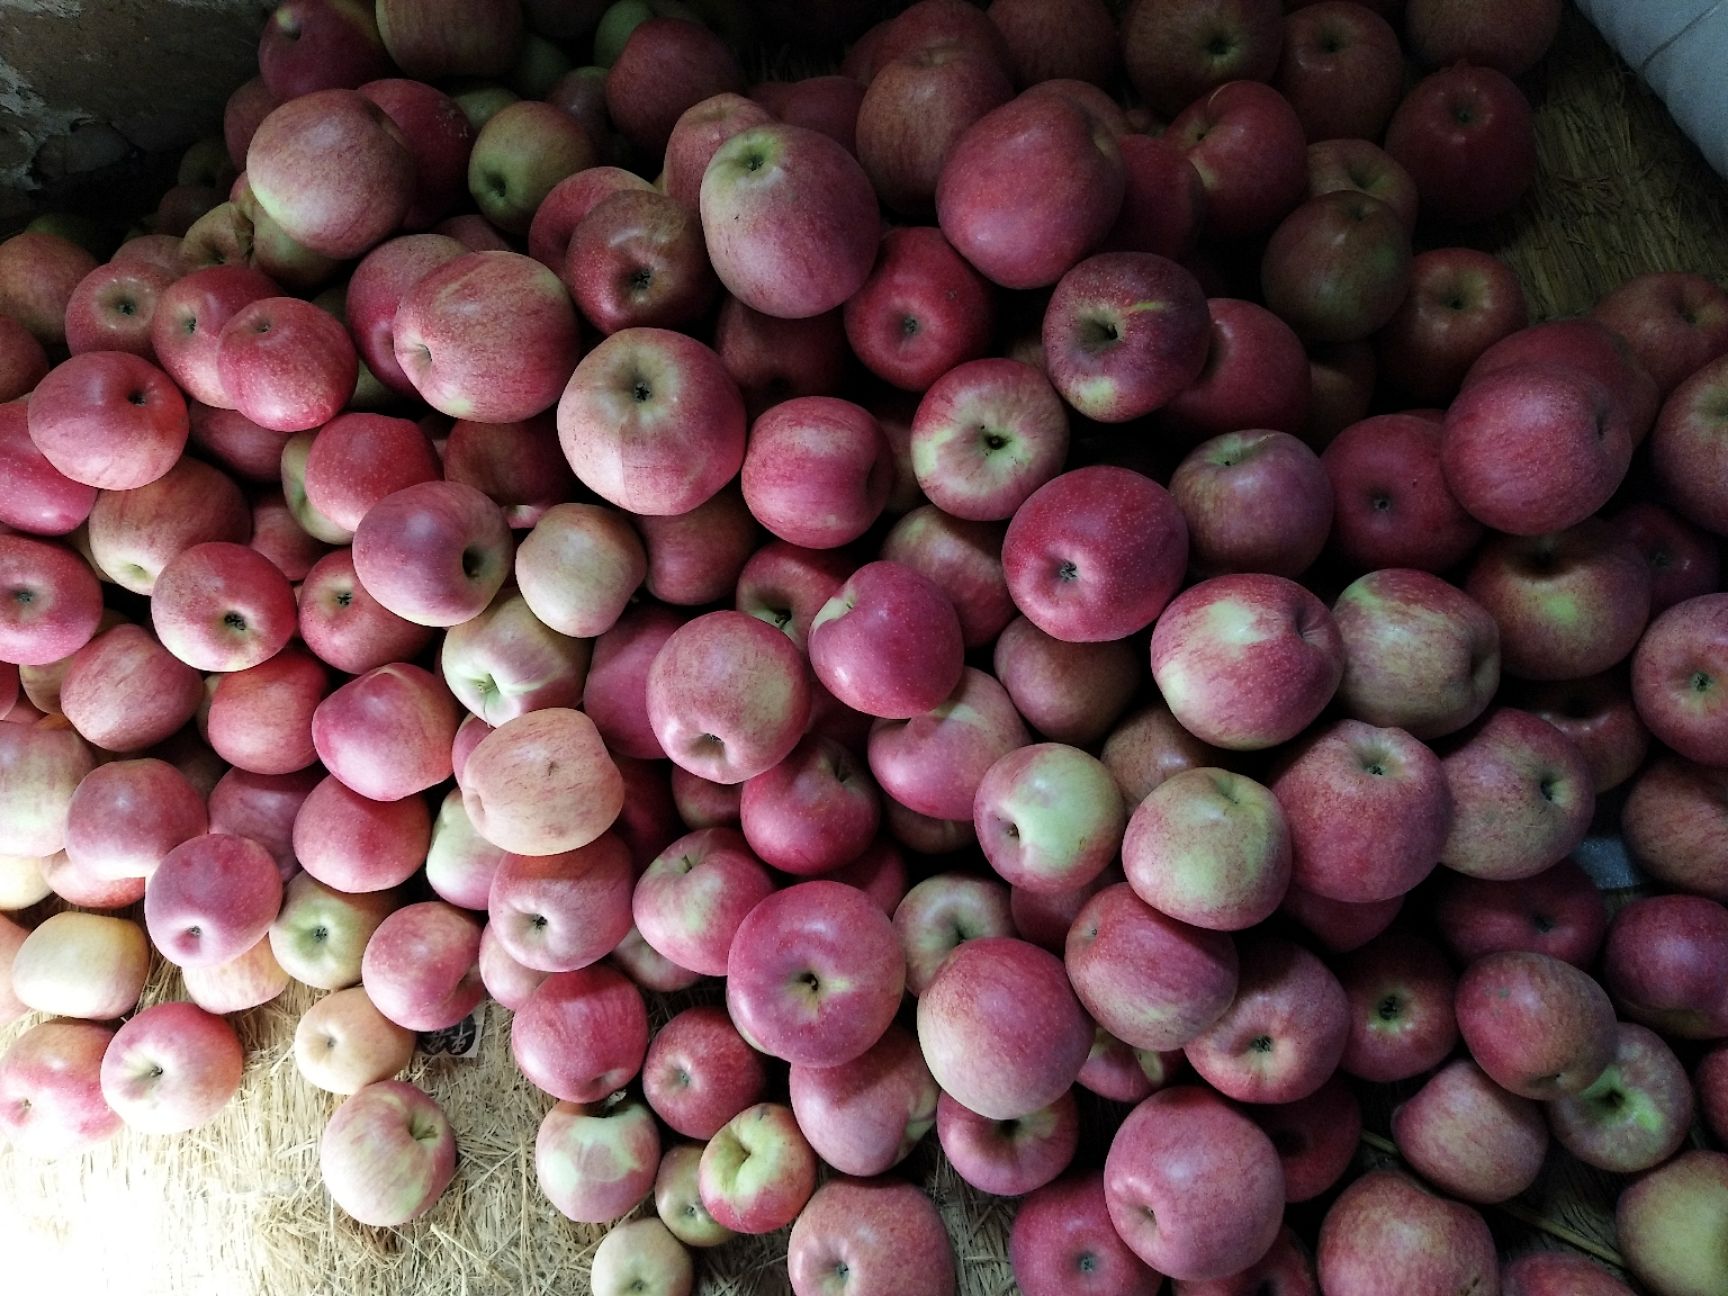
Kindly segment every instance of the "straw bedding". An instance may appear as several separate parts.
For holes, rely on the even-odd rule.
[[[535,1186],[532,1159],[533,1132],[550,1102],[518,1075],[509,1057],[505,1013],[494,1008],[478,1059],[417,1058],[409,1076],[441,1101],[458,1134],[462,1162],[451,1188],[427,1217],[398,1231],[359,1227],[332,1206],[319,1181],[316,1140],[337,1100],[302,1081],[289,1053],[294,1023],[316,994],[296,985],[276,1002],[236,1018],[250,1057],[242,1094],[220,1119],[190,1137],[158,1141],[126,1134],[86,1159],[62,1164],[31,1164],[0,1148],[0,1249],[10,1290],[46,1288],[60,1296],[370,1296],[374,1293],[436,1293],[440,1296],[588,1292],[587,1264],[602,1230],[574,1226],[556,1214]],[[1728,187],[1705,168],[1656,100],[1642,90],[1577,14],[1569,14],[1559,45],[1535,87],[1542,183],[1520,214],[1490,239],[1519,269],[1538,318],[1578,311],[1630,274],[1686,267],[1728,278]],[[1005,1296],[1015,1290],[1006,1256],[1011,1205],[972,1194],[927,1146],[906,1169],[928,1186],[950,1226],[966,1296]],[[1588,1175],[1551,1176],[1510,1213],[1496,1212],[1495,1227],[1509,1243],[1528,1238],[1533,1217],[1602,1255],[1612,1246],[1605,1183]],[[772,1296],[786,1291],[783,1235],[735,1244],[700,1259],[700,1290],[713,1296]],[[173,968],[156,975],[146,1001],[181,996]],[[0,1033],[8,1044],[22,1026]]]

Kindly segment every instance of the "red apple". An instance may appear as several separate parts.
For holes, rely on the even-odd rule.
[[[1138,683],[1138,657],[1126,640],[1089,644],[1069,644],[1047,635],[1023,616],[1014,618],[997,636],[993,659],[993,671],[1030,727],[1051,740],[1086,747],[1105,737],[1131,698]]]
[[[1728,356],[1708,364],[1676,387],[1663,406],[1650,438],[1652,467],[1664,501],[1686,519],[1718,535],[1728,535],[1728,491],[1721,487],[1723,464],[1728,462],[1723,435],[1722,394],[1728,382]]]
[[[1480,1204],[1492,1204],[1511,1199],[1531,1187],[1539,1177],[1549,1142],[1541,1105],[1503,1090],[1474,1063],[1459,1058],[1438,1071],[1413,1096],[1393,1109],[1392,1130],[1401,1156],[1429,1182],[1457,1198]]]
[[[208,541],[245,542],[251,530],[251,518],[240,492],[228,476],[196,459],[183,458],[155,482],[134,490],[100,492],[89,514],[89,545],[95,564],[107,578],[136,593],[151,594],[157,576],[168,561],[193,545]]]
[[[135,1014],[116,1033],[102,1059],[100,1078],[104,1099],[130,1128],[149,1134],[178,1134],[207,1123],[229,1104],[240,1088],[245,1054],[232,1024],[190,1003],[164,1001]]]
[[[676,840],[650,862],[635,885],[631,908],[637,929],[651,947],[675,963],[703,975],[725,976],[729,952],[743,920],[775,889],[772,879],[735,829],[716,827],[695,831]]]
[[[1466,0],[1410,0],[1405,15],[1406,33],[1413,55],[1427,67],[1444,67],[1461,61],[1485,65],[1514,78],[1534,68],[1552,44],[1559,30],[1562,7],[1558,0],[1525,0],[1510,7],[1489,7]]]
[[[1306,137],[1301,120],[1282,94],[1254,80],[1237,80],[1221,85],[1186,104],[1166,131],[1200,175],[1207,194],[1207,231],[1223,239],[1240,238],[1269,231],[1303,199],[1306,183]],[[1205,9],[1210,5],[1184,6],[1185,10]],[[1249,0],[1259,8],[1267,0]],[[1142,7],[1156,8],[1146,0]]]
[[[1658,615],[1679,602],[1717,591],[1721,580],[1720,550],[1715,538],[1657,503],[1646,500],[1632,505],[1616,513],[1614,520],[1644,556],[1652,574],[1652,615]]]
[[[1472,248],[1442,248],[1418,252],[1410,264],[1410,292],[1375,340],[1382,371],[1413,403],[1438,404],[1451,400],[1471,366],[1488,347],[1526,326],[1529,306],[1516,272],[1503,260]]]
[[[168,473],[181,453],[188,437],[189,421],[184,399],[166,373],[144,358],[123,351],[87,351],[61,363],[38,383],[28,403],[28,435],[53,468],[74,481],[106,490],[128,490],[147,485]]]
[[[268,660],[283,648],[295,630],[296,607],[289,581],[267,557],[246,546],[225,542],[207,542],[190,547],[171,559],[158,575],[151,598],[151,617],[156,634],[177,658],[198,670],[224,672],[242,670]]]
[[[1542,1250],[1525,1254],[1508,1261],[1501,1270],[1501,1296],[1632,1296],[1631,1289],[1596,1261],[1566,1251]]]
[[[1632,663],[1632,691],[1639,715],[1654,736],[1684,758],[1712,767],[1728,766],[1728,712],[1723,709],[1723,683],[1728,677],[1728,594],[1709,594],[1680,603],[1663,613],[1642,636]]]
[[[987,646],[1015,616],[1000,556],[1005,526],[999,523],[964,520],[953,516],[932,505],[923,505],[903,515],[881,542],[880,558],[912,569],[931,579],[951,601],[960,623],[963,645],[969,649]]]
[[[1247,1113],[1272,1140],[1283,1169],[1286,1202],[1293,1204],[1314,1200],[1334,1187],[1355,1162],[1360,1145],[1363,1124],[1360,1105],[1354,1090],[1342,1075],[1336,1075],[1308,1098],[1285,1104],[1258,1105],[1247,1109]],[[1267,1257],[1277,1255],[1277,1246]]]
[[[1285,25],[1281,57],[1273,82],[1295,109],[1310,140],[1348,138],[1379,139],[1403,92],[1403,53],[1393,26],[1373,10],[1342,0],[1326,0],[1294,10]]]
[[[1188,0],[1178,3],[1137,0],[1122,17],[1123,56],[1130,81],[1156,112],[1169,117],[1216,86],[1235,80],[1270,81],[1278,66],[1285,26],[1280,6],[1272,0]]]
[[[85,776],[79,783],[67,808],[65,848],[69,860],[79,867],[106,877],[148,876],[167,853],[183,842],[207,832],[208,819],[203,797],[177,769],[163,761],[149,758],[105,763]]]
[[[207,796],[211,831],[252,838],[263,845],[277,863],[280,876],[290,878],[298,867],[292,844],[292,829],[299,809],[322,777],[316,768],[285,775],[256,775],[231,768],[220,777]]]
[[[1578,968],[1541,954],[1518,951],[1486,955],[1468,968],[1458,984],[1455,1003],[1460,1033],[1475,1060],[1499,1086],[1528,1098],[1547,1099],[1582,1091],[1595,1081],[1614,1056],[1613,1006],[1599,985]]]
[[[1585,1164],[1622,1175],[1643,1172],[1667,1160],[1682,1146],[1693,1123],[1694,1097],[1691,1082],[1673,1050],[1655,1033],[1637,1024],[1618,1023],[1614,1059],[1591,1087],[1548,1104],[1548,1122],[1558,1143]]]
[[[1013,98],[1014,88],[1004,64],[975,46],[951,42],[925,45],[880,64],[859,105],[855,126],[856,152],[880,199],[894,210],[915,214],[929,210],[943,166],[959,137],[981,117]]]
[[[160,295],[178,275],[148,262],[115,260],[94,270],[79,283],[66,305],[66,344],[72,354],[88,351],[126,351],[154,361],[150,324]],[[35,376],[37,380],[48,371],[44,368]],[[0,395],[7,385],[0,381]]]
[[[400,78],[367,81],[358,87],[360,94],[380,107],[397,126],[414,161],[415,183],[412,199],[401,221],[404,229],[424,230],[443,217],[467,195],[467,165],[475,140],[475,129],[456,100],[424,82]]]
[[[382,892],[406,882],[425,861],[430,842],[430,817],[424,800],[413,795],[390,801],[375,800],[352,790],[333,776],[325,776],[301,801],[292,821],[292,856],[311,877],[342,892],[356,894]]]
[[[752,850],[766,863],[783,872],[802,877],[827,875],[861,857],[876,835],[881,813],[881,796],[869,774],[852,753],[832,739],[812,735],[805,738],[781,763],[744,783],[739,810],[742,830]]]
[[[740,1113],[711,1140],[702,1155],[699,1171],[699,1189],[702,1202],[716,1222],[736,1233],[755,1234],[769,1233],[793,1223],[816,1187],[817,1159],[787,1106],[761,1102]]]
[[[95,1023],[52,1019],[41,1021],[13,1039],[0,1059],[0,1132],[14,1150],[33,1158],[74,1157],[113,1137],[122,1127],[121,1117],[109,1107],[100,1087],[101,1063],[116,1033]]]
[[[1491,67],[1456,64],[1427,76],[1408,93],[1392,116],[1385,137],[1386,150],[1415,178],[1425,217],[1456,225],[1475,225],[1513,210],[1529,186],[1537,163],[1530,102],[1505,74]]]
[[[187,840],[166,854],[151,875],[145,893],[144,914],[151,940],[163,957],[181,968],[222,964],[242,954],[266,935],[282,903],[282,881],[274,860],[266,849],[251,839],[214,833]]]
[[[1252,429],[1299,434],[1308,415],[1311,382],[1308,356],[1288,323],[1256,303],[1229,298],[1213,298],[1207,303],[1211,319],[1211,340],[1205,363],[1196,379],[1162,409],[1159,421],[1186,442]]]
[[[268,938],[262,938],[249,949],[225,963],[184,967],[182,977],[189,998],[208,1013],[242,1012],[272,1001],[281,995],[289,985],[290,976],[277,965]]]
[[[510,570],[513,544],[499,506],[475,488],[455,482],[431,481],[408,486],[383,498],[367,510],[354,537],[353,558],[356,574],[374,600],[399,617],[419,625],[452,626],[476,616],[491,602]]]
[[[1343,190],[1308,199],[1283,219],[1267,243],[1260,272],[1266,304],[1308,341],[1339,343],[1366,339],[1388,323],[1405,299],[1409,288],[1411,253],[1408,233],[1391,207],[1369,195]]]
[[[1016,1212],[1009,1240],[1009,1253],[1015,1280],[1025,1296],[1154,1296],[1163,1279],[1148,1268],[1118,1235],[1109,1213],[1103,1176],[1095,1172],[1059,1180],[1028,1195]]]
[[[641,1069],[648,1045],[648,1023],[640,992],[621,974],[603,965],[551,975],[532,994],[515,1019],[511,1035],[511,1053],[526,1077],[548,1093],[567,1102],[599,1102],[631,1081]]]
[[[1112,10],[1100,0],[1060,0],[1059,4],[1038,0],[993,0],[986,12],[1008,48],[1010,67],[1021,87],[1058,78],[1072,78],[1100,85],[1111,85],[1119,64],[1118,35]]]
[[[0,364],[0,397],[7,401],[14,401],[29,394],[51,367],[47,352],[25,324],[7,315],[0,317]]]
[[[1436,898],[1435,915],[1441,934],[1456,958],[1467,964],[1494,952],[1521,950],[1542,953],[1583,968],[1592,965],[1608,927],[1607,907],[1593,880],[1569,858],[1529,878],[1505,882],[1446,875]]]
[[[907,391],[924,392],[957,365],[980,358],[987,350],[994,322],[994,306],[987,285],[947,242],[938,229],[924,227],[890,229],[883,236],[875,267],[863,287],[845,304],[842,317],[852,350],[872,373]]]
[[[1208,574],[1247,570],[1291,577],[1299,576],[1320,554],[1332,527],[1332,485],[1317,455],[1302,442],[1282,431],[1228,432],[1196,447],[1180,464],[1170,482],[1171,493],[1186,519],[1190,540],[1190,563],[1196,571]]]
[[[794,1292],[819,1293],[838,1275],[852,1296],[954,1296],[956,1289],[954,1251],[943,1221],[931,1199],[917,1187],[907,1183],[834,1180],[822,1184],[799,1214],[788,1241],[787,1268]]]
[[[454,1173],[457,1152],[455,1135],[445,1115],[433,1099],[409,1083],[387,1080],[364,1086],[341,1104],[326,1126],[318,1150],[323,1179],[335,1203],[358,1222],[375,1226],[396,1226],[421,1216],[438,1201]]]
[[[1587,831],[1594,809],[1593,783],[1580,751],[1564,734],[1536,716],[1510,707],[1498,708],[1442,757],[1454,810],[1451,829],[1440,857],[1444,865],[1471,876],[1514,881],[1542,872],[1575,849]]]
[[[1723,986],[1728,983],[1728,912],[1719,904],[1703,897],[1670,895],[1637,899],[1618,912],[1611,924],[1603,960],[1604,979],[1624,1016],[1674,1037],[1686,1039],[1715,1039],[1728,1036],[1728,1015],[1723,1012]]]
[[[65,668],[58,701],[61,712],[88,743],[114,753],[135,753],[169,738],[191,720],[205,698],[205,688],[197,672],[164,648],[145,628],[122,623],[97,636],[71,656]]]
[[[507,853],[498,865],[489,894],[489,918],[505,951],[520,964],[538,971],[559,973],[588,968],[611,951],[630,933],[633,871],[629,852],[618,838],[607,833],[586,846],[560,854],[531,856]]]
[[[729,48],[720,36],[695,20],[655,16],[634,27],[606,77],[606,106],[611,119],[632,144],[655,155],[663,155],[677,120],[693,105],[723,92],[742,93],[745,79]]]
[[[580,311],[605,335],[632,327],[680,328],[705,315],[720,290],[704,245],[701,226],[693,208],[651,190],[624,189],[602,199],[575,227],[559,269]]]
[[[1329,1296],[1378,1296],[1385,1291],[1477,1291],[1487,1294],[1497,1290],[1498,1264],[1494,1240],[1478,1211],[1427,1191],[1401,1172],[1376,1169],[1354,1182],[1331,1206],[1322,1224],[1317,1246],[1317,1267],[1322,1291]]]
[[[1062,1173],[1073,1159],[1079,1136],[1079,1115],[1071,1089],[1048,1107],[1014,1120],[992,1121],[968,1110],[945,1093],[940,1097],[937,1110],[937,1131],[943,1153],[959,1177],[977,1191],[1003,1197],[1018,1197],[1043,1187]]]
[[[780,539],[808,548],[834,548],[857,539],[874,523],[886,501],[891,467],[889,448],[873,417],[859,405],[828,397],[803,397],[782,402],[761,415],[751,428],[740,479],[751,514]]]
[[[0,469],[10,486],[0,501],[0,524],[31,534],[49,536],[69,533],[88,518],[99,495],[95,488],[73,480],[52,465],[28,435],[27,405],[19,399],[0,406]],[[45,363],[41,373],[49,372]]]
[[[320,759],[334,776],[355,792],[379,801],[395,801],[434,786],[451,775],[451,746],[457,722],[455,703],[441,682],[421,667],[402,662],[376,669],[347,682],[320,702],[312,716],[312,739]]]
[[[218,678],[210,697],[206,726],[209,742],[218,755],[231,764],[258,774],[286,774],[305,767],[317,759],[311,736],[311,717],[328,688],[328,676],[322,664],[308,653],[290,647],[259,665]]]
[[[726,293],[715,322],[713,345],[723,364],[744,395],[748,411],[755,415],[782,399],[803,396],[839,394],[847,363],[847,340],[841,311],[837,309],[803,320],[786,320],[754,310]]]
[[[1622,810],[1621,830],[1628,850],[1648,874],[1669,887],[1728,902],[1728,872],[1724,871],[1722,855],[1715,847],[1724,813],[1728,811],[1728,772],[1663,755],[1645,769],[1634,784]]]
[[[904,1159],[935,1123],[939,1091],[912,1035],[898,1026],[891,1026],[877,1043],[853,1061],[833,1067],[791,1066],[790,1099],[798,1123],[822,1160],[843,1173],[866,1175],[882,1173]]]
[[[66,305],[81,280],[97,267],[89,251],[68,239],[46,231],[27,230],[0,241],[0,313],[21,322],[42,347],[58,347],[65,342],[64,323]]]
[[[1349,1036],[1341,1066],[1344,1071],[1359,1078],[1382,1083],[1410,1078],[1431,1069],[1451,1053],[1458,1035],[1453,1005],[1455,989],[1453,972],[1435,945],[1406,931],[1394,931],[1381,935],[1351,953],[1337,966],[1349,1003]]]
[[[911,457],[918,484],[930,500],[954,516],[974,520],[998,520],[1010,517],[1034,491],[1059,473],[1069,445],[1067,413],[1047,378],[1035,368],[1010,359],[978,359],[954,365],[929,385],[912,423]]]
[[[706,1005],[681,1010],[653,1036],[642,1071],[644,1095],[657,1116],[676,1132],[695,1139],[710,1139],[738,1114],[758,1101],[766,1086],[766,1071],[761,1057],[743,1040],[720,1006]]]
[[[303,641],[322,661],[338,670],[361,674],[391,662],[414,658],[429,641],[433,631],[403,619],[379,604],[358,580],[350,550],[340,549],[317,561],[300,586],[298,630]]]
[[[1394,566],[1445,572],[1473,552],[1483,533],[1483,525],[1464,510],[1447,485],[1442,466],[1443,431],[1439,424],[1414,414],[1393,414],[1362,419],[1342,429],[1322,453],[1322,462],[1332,483],[1335,502],[1332,547],[1351,566],[1363,571]]]

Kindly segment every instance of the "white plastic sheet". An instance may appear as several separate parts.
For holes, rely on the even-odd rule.
[[[1728,0],[1579,0],[1580,7],[1618,52],[1666,103],[1671,113],[1717,172],[1728,177]]]

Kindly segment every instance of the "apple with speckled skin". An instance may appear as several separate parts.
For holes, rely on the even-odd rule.
[[[181,967],[221,964],[241,954],[265,936],[280,907],[284,887],[275,861],[264,848],[251,839],[216,833],[192,838],[171,850],[151,875],[145,894],[145,920],[153,944],[170,961]]]
[[[1151,1270],[1118,1235],[1109,1214],[1103,1176],[1097,1172],[1063,1178],[1026,1196],[1016,1213],[1009,1240],[1009,1254],[1016,1282],[1025,1296],[1152,1296],[1161,1289],[1162,1277]]]
[[[297,1069],[308,1082],[332,1093],[351,1094],[371,1083],[389,1079],[409,1066],[414,1049],[416,1035],[386,1018],[371,1002],[363,988],[355,986],[325,996],[306,1010],[295,1027],[294,1056]]]
[[[1615,1058],[1591,1086],[1579,1093],[1559,1098],[1547,1105],[1548,1122],[1557,1142],[1584,1163],[1622,1175],[1642,1172],[1668,1159],[1685,1141],[1693,1122],[1694,1096],[1691,1082],[1672,1048],[1651,1030],[1631,1022],[1617,1024]]]
[[[918,1187],[908,1183],[832,1179],[819,1188],[799,1214],[788,1243],[787,1268],[795,1294],[813,1296],[828,1291],[837,1274],[851,1296],[952,1296],[956,1289],[954,1252],[944,1224],[931,1199]]]
[[[883,561],[865,565],[854,572],[812,618],[808,637],[810,660],[817,679],[842,702],[866,714],[890,718],[912,718],[940,704],[961,681],[964,649],[958,617],[949,598],[931,579],[905,564]]]
[[[1317,1269],[1322,1291],[1329,1296],[1380,1296],[1389,1291],[1474,1291],[1491,1293],[1497,1290],[1498,1260],[1494,1240],[1484,1219],[1475,1209],[1432,1193],[1401,1172],[1376,1169],[1352,1183],[1332,1205],[1321,1227],[1317,1250]]]
[[[1615,1055],[1614,1009],[1605,990],[1584,972],[1547,955],[1518,951],[1490,954],[1470,966],[1459,980],[1454,1002],[1461,1036],[1474,1059],[1498,1085],[1524,1097],[1545,1100],[1583,1091],[1600,1077]]]
[[[790,1100],[798,1123],[823,1161],[846,1174],[881,1175],[908,1156],[934,1124],[939,1090],[912,1034],[893,1024],[876,1044],[852,1061],[829,1069],[793,1064],[790,1073]]]
[[[698,1166],[701,1200],[717,1223],[739,1234],[767,1234],[792,1223],[814,1192],[818,1162],[788,1106],[762,1102],[741,1112],[710,1141]]]
[[[455,626],[481,613],[491,602],[512,570],[513,540],[500,506],[476,488],[454,481],[425,481],[400,489],[373,504],[361,519],[353,538],[352,559],[356,576],[374,600],[396,616],[421,626]]]
[[[702,975],[725,976],[735,935],[749,914],[774,891],[774,882],[737,829],[713,826],[678,838],[650,863],[635,884],[631,907],[636,927],[650,946],[674,962]]]
[[[1401,1155],[1430,1182],[1455,1197],[1482,1205],[1508,1200],[1529,1188],[1539,1175],[1550,1142],[1541,1105],[1502,1089],[1472,1061],[1457,1059],[1438,1071],[1411,1097],[1394,1109],[1391,1127]]]
[[[1595,800],[1589,769],[1575,744],[1551,724],[1527,712],[1502,706],[1451,746],[1441,759],[1453,805],[1452,824],[1440,857],[1442,864],[1464,874],[1496,880],[1518,880],[1543,872],[1571,852],[1583,839],[1593,815]]]
[[[1728,766],[1728,594],[1707,594],[1673,606],[1652,623],[1639,642],[1632,664],[1632,693],[1640,717],[1656,737],[1685,759],[1710,767]]]
[[[160,1002],[135,1014],[120,1027],[102,1059],[101,1081],[104,1098],[128,1126],[143,1133],[161,1135],[184,1133],[213,1119],[234,1098],[240,1088],[245,1053],[231,1023],[188,1002]]]
[[[1036,891],[1061,891],[1090,882],[1119,852],[1128,812],[1113,778],[1101,762],[1079,749],[1055,742],[1021,747],[1000,758],[987,771],[975,797],[973,817],[980,844],[995,871],[1009,883]]]
[[[644,1095],[657,1116],[680,1135],[701,1140],[712,1138],[731,1119],[761,1098],[768,1079],[764,1061],[744,1040],[720,1005],[702,1005],[682,1010],[655,1034],[646,1054],[642,1072]]]
[[[1541,1250],[1519,1256],[1507,1262],[1501,1272],[1501,1296],[1633,1296],[1632,1289],[1596,1261],[1565,1251]]]
[[[361,964],[361,981],[369,997],[382,1013],[400,1026],[417,1031],[441,1031],[457,1024],[485,998],[477,966],[481,928],[469,914],[439,900],[408,905],[386,916],[367,941]]]
[[[397,1226],[424,1214],[434,1205],[454,1175],[457,1152],[455,1134],[439,1105],[421,1089],[405,1082],[386,1080],[364,1087],[346,1100],[331,1117],[320,1142],[320,1166],[324,1181],[337,1205],[358,1221],[377,1226]]]
[[[1701,896],[1664,895],[1636,899],[1617,913],[1610,927],[1603,959],[1603,978],[1623,1016],[1675,1038],[1709,1040],[1728,1038],[1728,908]]]
[[[1334,504],[1331,483],[1316,453],[1289,433],[1261,429],[1241,432],[1228,431],[1195,447],[1176,469],[1169,487],[1188,524],[1192,567],[1205,576],[1235,571],[1261,572],[1295,578],[1307,570],[1323,551],[1332,527]]]
[[[1614,1220],[1621,1249],[1631,1273],[1663,1296],[1698,1296],[1722,1290],[1728,1279],[1728,1247],[1722,1242],[1728,1217],[1728,1153],[1691,1150],[1632,1183],[1619,1197]]]
[[[18,1035],[0,1057],[0,1133],[15,1151],[36,1158],[74,1157],[116,1135],[123,1122],[105,1100],[100,1085],[101,1064],[115,1032],[97,1023],[49,1018]]]
[[[548,1111],[538,1130],[534,1157],[537,1182],[550,1203],[567,1218],[578,1223],[608,1223],[629,1213],[651,1194],[660,1159],[661,1139],[652,1114],[644,1103],[620,1093],[592,1103],[561,1102]]]

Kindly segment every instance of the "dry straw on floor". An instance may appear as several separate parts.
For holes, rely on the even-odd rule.
[[[588,1261],[601,1230],[570,1225],[554,1212],[535,1187],[532,1138],[548,1101],[519,1076],[510,1060],[502,1011],[493,1016],[479,1060],[418,1060],[410,1076],[440,1100],[458,1132],[462,1161],[452,1188],[426,1218],[398,1231],[359,1227],[333,1208],[317,1177],[317,1139],[335,1100],[300,1079],[289,1052],[294,1023],[315,995],[297,986],[276,1003],[237,1018],[250,1058],[242,1094],[220,1119],[190,1137],[161,1141],[126,1135],[82,1161],[44,1165],[22,1161],[0,1147],[0,1247],[8,1290],[43,1289],[65,1296],[362,1296],[498,1296],[533,1293],[586,1296]],[[1630,274],[1686,267],[1728,279],[1728,186],[1709,173],[1656,101],[1641,90],[1575,14],[1536,89],[1542,180],[1536,193],[1497,241],[1522,275],[1538,317],[1577,312]],[[910,1166],[941,1204],[960,1261],[963,1296],[1007,1296],[1015,1290],[1005,1253],[1012,1206],[972,1194],[928,1148]],[[700,1290],[710,1296],[775,1296],[786,1291],[783,1234],[702,1256]],[[1613,1244],[1598,1180],[1562,1175],[1545,1181],[1529,1199],[1534,1210],[1602,1248]],[[178,980],[166,971],[152,984],[151,999],[178,996]],[[0,1032],[3,1045],[22,1027]]]

